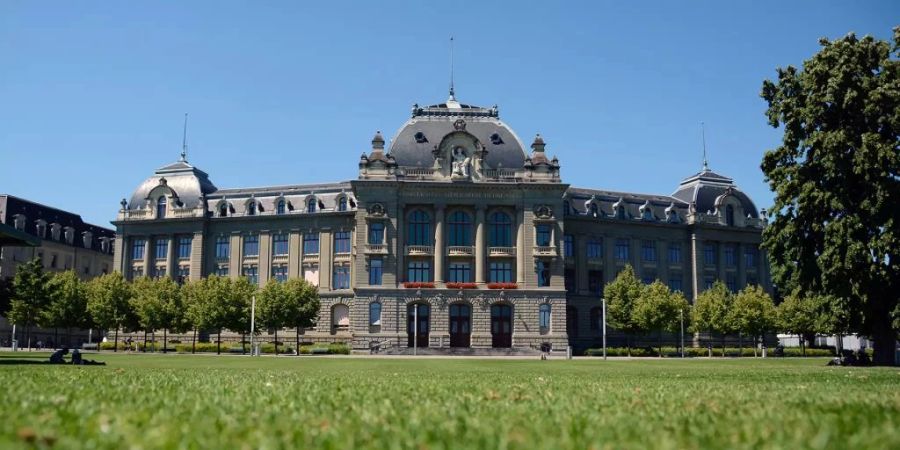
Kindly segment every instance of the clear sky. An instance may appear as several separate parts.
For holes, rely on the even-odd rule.
[[[704,122],[711,169],[731,177],[763,208],[773,200],[758,166],[764,151],[777,145],[781,135],[766,124],[760,90],[763,79],[774,77],[776,66],[799,65],[818,50],[818,37],[837,38],[851,31],[887,39],[900,20],[900,2],[800,1],[583,2],[467,1],[439,2],[237,1],[42,2],[0,1],[0,191],[80,213],[89,222],[108,226],[120,204],[156,168],[176,160],[181,149],[183,112],[189,112],[189,162],[206,171],[219,188],[348,180],[356,177],[358,159],[377,129],[390,139],[408,117],[411,105],[444,102],[448,84],[448,37],[454,35],[457,97],[463,102],[487,107],[498,103],[501,117],[528,145],[538,132],[561,161],[563,180],[575,186],[671,195],[680,180],[701,167],[700,121]]]

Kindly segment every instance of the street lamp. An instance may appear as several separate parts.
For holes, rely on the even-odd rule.
[[[252,295],[251,300],[251,317],[250,332],[250,336],[251,356],[253,356],[255,352],[254,342],[255,326],[255,295]]]
[[[680,318],[681,326],[680,336],[681,344],[681,358],[684,358],[684,322],[683,309],[679,309]]]
[[[413,305],[414,313],[413,332],[414,336],[414,356],[418,355],[417,354],[417,350],[418,320],[418,305]]]
[[[607,351],[606,314],[606,299],[602,297],[602,330],[603,352],[603,359],[606,360],[607,358]]]

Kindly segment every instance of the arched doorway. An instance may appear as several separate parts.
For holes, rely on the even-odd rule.
[[[349,307],[344,304],[336,304],[332,310],[332,333],[336,333],[340,331],[346,331],[350,329]]]
[[[466,304],[451,304],[449,308],[449,321],[450,347],[470,347],[471,325],[471,307]]]
[[[421,348],[428,347],[429,342],[430,318],[430,306],[426,304],[410,304],[407,308],[407,319],[408,347],[412,347],[416,346]]]
[[[512,309],[510,305],[496,304],[491,306],[491,323],[492,347],[497,348],[507,348],[511,347],[512,314],[511,313]]]

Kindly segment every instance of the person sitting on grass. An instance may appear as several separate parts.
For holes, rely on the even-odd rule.
[[[72,355],[72,365],[106,365],[106,363],[92,360],[86,360],[82,358],[81,352],[78,349],[74,349]]]
[[[65,364],[64,356],[69,353],[68,348],[63,347],[63,348],[55,352],[50,356],[49,361],[52,364]]]

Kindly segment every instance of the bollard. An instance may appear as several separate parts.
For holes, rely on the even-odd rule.
[[[571,346],[567,346],[567,351],[566,355],[567,359],[571,360],[572,358],[572,348]]]

